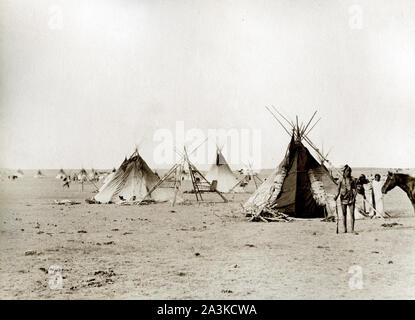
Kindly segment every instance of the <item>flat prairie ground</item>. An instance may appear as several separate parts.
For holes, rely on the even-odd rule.
[[[15,181],[4,180],[0,182],[0,299],[415,299],[415,215],[409,200],[400,189],[394,189],[385,196],[385,208],[393,218],[360,220],[356,222],[356,234],[336,234],[336,224],[315,219],[288,222],[260,223],[248,222],[241,210],[241,204],[249,197],[249,193],[225,195],[231,201],[223,204],[214,194],[208,197],[218,203],[196,203],[172,206],[168,203],[137,206],[95,205],[86,204],[84,200],[93,196],[94,186],[86,185],[83,192],[80,185],[73,183],[70,189],[62,189],[62,182],[51,177],[36,179],[26,176]],[[54,275],[47,272],[52,265],[61,267],[62,287],[57,289],[50,281]],[[81,202],[77,205],[55,205],[54,199],[69,199]],[[194,195],[187,194],[187,199],[194,200]],[[385,223],[394,225],[389,227],[381,226]]]

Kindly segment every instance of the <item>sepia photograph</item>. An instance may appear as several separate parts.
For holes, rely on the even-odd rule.
[[[415,1],[407,0],[39,0],[0,0],[0,300],[137,300],[166,301],[152,306],[152,315],[187,317],[206,315],[260,315],[258,300],[414,300],[415,292]],[[206,301],[195,306],[175,306],[172,301]]]

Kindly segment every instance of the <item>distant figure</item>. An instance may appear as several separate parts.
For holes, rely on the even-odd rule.
[[[347,233],[347,207],[349,207],[351,218],[351,229],[353,234],[354,228],[355,218],[354,214],[355,208],[355,203],[357,191],[357,179],[353,178],[351,174],[352,170],[347,164],[343,169],[343,174],[342,178],[339,183],[338,188],[338,192],[334,199],[336,201],[340,194],[341,205],[343,216],[344,232]]]
[[[63,180],[64,184],[63,182],[63,188],[67,187],[69,190],[70,186],[70,181],[69,177],[65,176]]]
[[[241,181],[239,185],[242,187],[246,187],[244,186],[248,185],[248,182],[244,181]]]
[[[383,184],[380,180],[381,178],[380,174],[375,174],[375,178],[372,182],[372,186],[373,190],[375,203],[374,202],[374,207],[376,210],[375,214],[374,212],[374,217],[377,218],[383,218],[384,216],[384,208],[383,197],[382,188]]]

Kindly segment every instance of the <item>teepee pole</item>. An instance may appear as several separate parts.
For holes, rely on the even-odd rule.
[[[143,199],[138,202],[138,204],[140,204],[156,189],[172,174],[178,165],[179,164],[175,164],[163,177],[163,178],[158,181],[147,193],[143,198]]]
[[[140,204],[155,190],[167,179],[171,176],[180,165],[181,164],[177,163],[176,164],[172,166],[168,172],[148,191],[144,198],[137,203]],[[205,140],[194,149],[193,149],[191,153],[194,153],[200,146],[206,142],[207,138]],[[181,154],[176,150],[174,151],[181,157],[180,161],[183,161],[184,155],[185,154]],[[173,205],[173,207],[176,201],[177,191],[176,189],[174,197]],[[138,155],[138,151],[137,148],[133,154],[137,153]],[[176,180],[175,182],[175,188],[176,186]]]
[[[258,179],[260,183],[264,183],[263,182],[254,171],[252,167],[252,165],[253,164],[249,163],[250,176],[254,182],[256,189],[258,189],[258,185],[255,179]]]
[[[321,119],[320,117],[314,124],[307,132],[308,133],[304,133],[304,135],[308,135],[315,126]]]
[[[192,165],[188,157],[187,150],[186,152],[186,147],[184,147],[184,161],[187,162],[189,171],[191,177],[193,188],[196,198],[197,202],[198,201],[200,196],[200,200],[203,201],[203,199],[199,189],[197,185],[195,175],[194,177],[194,172],[196,168]]]
[[[300,132],[298,120],[298,115],[296,115],[296,126],[297,134],[298,136]]]
[[[315,111],[310,119],[307,124],[302,131],[301,135],[302,133],[302,135],[304,134],[311,123],[313,119],[317,113],[317,111]]]
[[[181,185],[182,177],[183,165],[181,164],[176,168],[175,175],[175,187],[174,198],[172,204],[172,206],[175,206],[176,202],[177,196],[178,191]],[[177,170],[179,170],[179,173],[177,173]]]
[[[193,170],[201,176],[204,181],[211,185],[211,184],[199,170],[191,163],[189,158],[188,157],[186,150],[185,151],[185,152],[188,164],[189,164],[189,166],[193,167]],[[220,192],[215,188],[214,192],[215,192],[223,199],[225,203],[229,201],[223,196],[221,192]],[[199,190],[198,187],[197,190]],[[201,193],[200,196],[201,198]]]
[[[252,166],[250,162],[248,162],[249,168],[249,173],[248,177],[253,180],[253,181],[255,185],[256,191],[258,188],[258,187],[257,183],[255,179],[255,176],[253,171]]]
[[[288,120],[285,116],[281,113],[273,106],[272,105],[273,110],[278,113],[278,115],[282,117],[289,125],[292,129],[295,126],[293,122]]]
[[[238,181],[229,191],[229,193],[233,191],[237,186],[241,184],[242,181],[246,180],[246,178],[242,179],[244,180],[238,180]]]
[[[256,177],[252,175],[252,179],[254,182],[256,190],[258,189],[258,187],[257,183],[255,179]]]
[[[276,120],[282,127],[289,136],[291,136],[290,132],[286,129],[286,128],[281,122],[267,106],[266,108],[272,115]]]
[[[99,189],[92,180],[89,179],[88,174],[88,172],[85,176],[87,181],[94,185],[94,187],[95,187],[98,192],[99,190]],[[83,178],[82,180],[82,192],[83,190]]]

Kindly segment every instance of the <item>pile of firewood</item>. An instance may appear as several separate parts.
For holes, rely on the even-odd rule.
[[[256,222],[261,222],[259,221],[268,222],[289,222],[294,220],[287,215],[275,209],[273,209],[267,206],[261,206],[255,212],[253,211],[247,213],[245,217],[249,217],[249,221]]]

